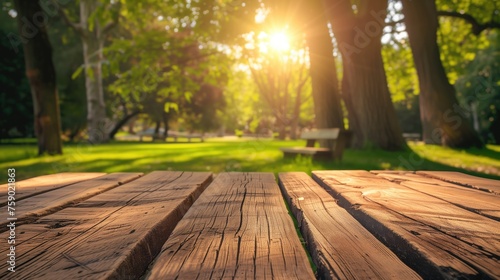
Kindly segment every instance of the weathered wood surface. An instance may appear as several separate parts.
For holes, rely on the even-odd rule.
[[[298,238],[291,218],[288,214],[278,186],[271,173],[221,173],[199,198],[178,225],[166,243],[146,279],[264,279],[268,278],[281,279],[315,279],[307,259],[305,251]]]
[[[342,206],[348,210],[355,218],[388,246],[407,264],[425,278],[491,278],[496,279],[500,278],[500,223],[450,203],[438,197],[432,196],[392,182],[365,171],[313,171],[313,178],[333,193]]]
[[[67,173],[62,173],[40,176],[16,182],[15,184],[16,190],[16,200],[18,201],[31,196],[41,193],[53,190],[70,185],[75,183],[105,175],[106,173],[95,172],[81,173],[65,172]],[[7,204],[7,191],[2,191],[0,194],[0,206],[3,206]],[[7,183],[0,186],[0,190],[7,190]]]
[[[395,255],[358,222],[344,209],[337,205],[333,197],[329,194],[304,172],[279,173],[279,183],[283,193],[296,217],[314,261],[318,268],[318,277],[324,279],[422,279],[419,275],[408,267]]]
[[[378,176],[401,185],[443,200],[448,202],[457,206],[495,220],[500,222],[500,202],[498,196],[492,193],[487,193],[483,191],[462,186],[437,179],[420,175],[413,172],[390,173],[386,172],[377,172]]]
[[[483,191],[490,192],[500,195],[500,181],[498,180],[488,179],[477,177],[463,173],[447,171],[417,171],[417,173],[425,176],[429,176],[435,178],[460,185],[478,189]]]
[[[96,279],[135,279],[140,277],[161,247],[175,226],[212,178],[210,173],[204,173],[156,171],[133,181],[100,194],[50,215],[41,218],[34,223],[17,226],[16,250],[17,256],[15,273],[8,272],[5,262],[0,263],[0,278],[9,277],[9,279],[79,279],[83,278]],[[4,241],[8,233],[4,232],[0,236]],[[4,246],[0,254],[5,256],[6,252]]]
[[[138,178],[143,174],[141,173],[112,173],[76,183],[37,194],[26,198],[22,200],[16,200],[15,215],[18,225],[34,218],[49,214],[61,209],[69,204],[76,203],[113,188]],[[0,233],[8,229],[4,226],[8,223],[7,217],[8,213],[7,206],[0,207]]]

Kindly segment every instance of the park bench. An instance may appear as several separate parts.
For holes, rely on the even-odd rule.
[[[310,156],[314,159],[335,159],[342,160],[343,151],[347,144],[350,133],[349,131],[344,131],[338,128],[332,128],[330,129],[317,129],[305,131],[301,133],[300,139],[307,140],[306,147],[283,147],[279,149],[284,153],[285,158],[286,157],[301,155],[305,155]],[[329,147],[315,147],[315,143],[320,140],[325,140]]]
[[[402,133],[403,138],[408,141],[421,141],[422,139],[422,137],[420,133]]]
[[[41,176],[16,182],[15,193],[0,192],[0,238],[6,244],[0,248],[4,261],[0,262],[0,279],[255,279],[273,278],[284,279],[457,279],[500,279],[500,181],[476,177],[456,172],[432,171],[312,171],[311,176],[301,172],[279,173],[277,183],[273,173],[235,172],[215,174],[207,172],[156,171],[148,173],[63,173]],[[8,209],[8,195],[15,196],[16,208]],[[304,239],[297,236],[292,215]],[[308,254],[317,268],[315,273],[310,265]],[[13,236],[16,244],[6,245]],[[8,185],[0,185],[6,191]]]
[[[198,139],[201,141],[199,142],[204,142],[204,136],[201,134],[185,133],[174,131],[169,131],[168,136],[173,138],[174,142],[178,142],[179,138],[186,139],[189,143],[193,139]],[[139,136],[139,141],[142,142],[144,136],[148,136],[152,138],[153,141],[157,140],[166,141],[166,140],[163,136],[163,132],[160,132],[159,135],[156,135],[154,129],[147,129],[136,134]]]
[[[191,142],[191,139],[198,139],[201,141],[199,142],[204,142],[204,137],[202,134],[192,133],[173,132],[171,133],[169,133],[169,137],[173,137],[174,138],[174,142],[178,142],[178,139],[181,138],[185,138],[189,141],[187,142]]]

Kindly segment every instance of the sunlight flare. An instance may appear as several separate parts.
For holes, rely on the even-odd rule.
[[[290,48],[290,42],[289,37],[285,32],[281,31],[282,32],[275,32],[270,34],[269,37],[269,46],[273,49],[281,52],[288,51]]]

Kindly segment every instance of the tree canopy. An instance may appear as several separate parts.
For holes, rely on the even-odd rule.
[[[61,130],[66,139],[84,138],[94,144],[109,141],[129,123],[131,132],[154,126],[157,134],[171,130],[226,133],[240,131],[297,138],[301,130],[316,127],[338,127],[352,131],[352,148],[377,147],[390,150],[405,149],[402,132],[421,133],[425,143],[459,147],[481,146],[485,141],[498,143],[500,95],[498,81],[500,11],[495,1],[476,0],[374,1],[330,0],[298,1],[265,0],[259,1],[225,0],[221,1],[93,0],[67,1],[41,0],[39,19],[47,23],[47,31],[54,50],[52,58],[57,76],[56,82],[61,104]],[[14,58],[2,60],[0,77],[3,87],[1,94],[3,108],[0,134],[2,138],[34,135],[32,100],[23,65],[26,58],[18,51],[33,40],[16,31],[16,20],[23,22],[23,14],[9,1],[3,1],[0,19],[3,52]]]

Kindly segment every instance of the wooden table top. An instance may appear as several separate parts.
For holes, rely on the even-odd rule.
[[[7,193],[8,185],[2,185],[0,223],[1,246],[0,279],[308,279],[458,279],[500,279],[500,181],[480,178],[456,172],[432,171],[313,171],[311,176],[300,172],[280,173],[277,178],[271,173],[221,173],[216,175],[206,172],[155,171],[150,173],[64,173],[47,175],[16,182],[15,193]]]

